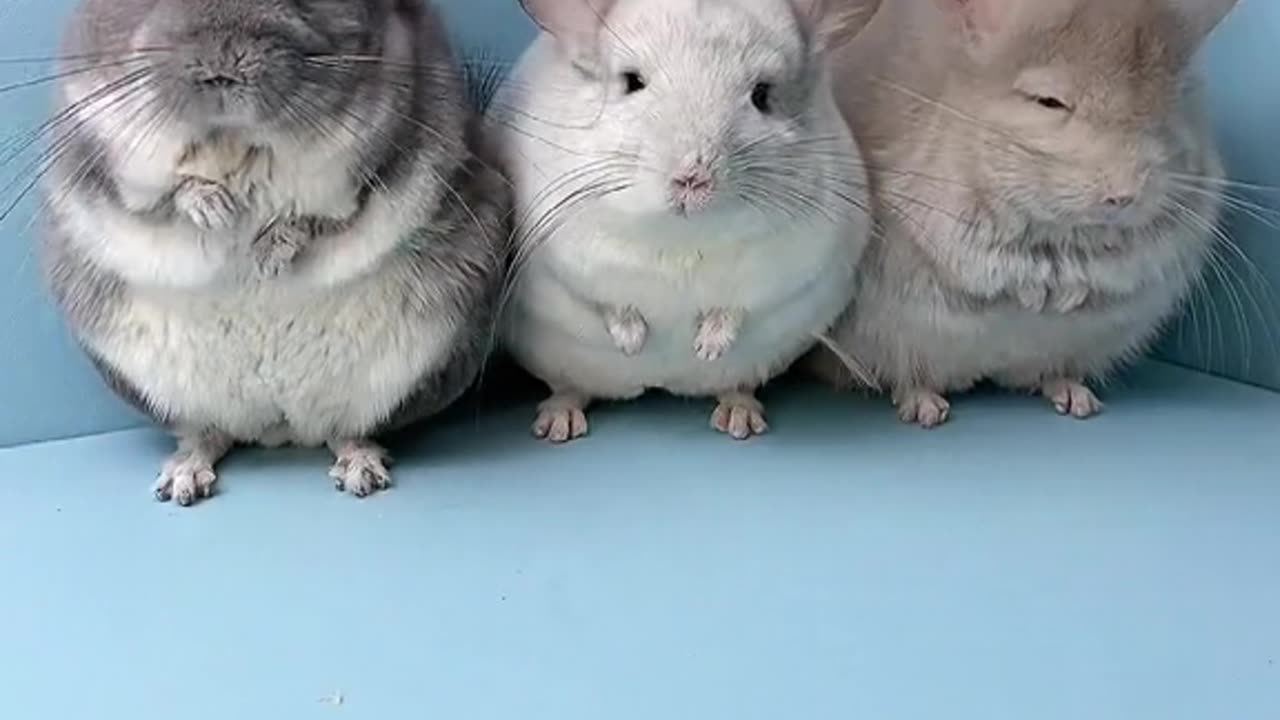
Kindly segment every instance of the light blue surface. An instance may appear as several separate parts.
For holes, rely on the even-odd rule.
[[[31,255],[30,212],[21,212],[0,224],[0,382],[0,445],[113,429],[136,424],[137,418],[109,395],[65,335],[54,312],[46,303]],[[1280,4],[1266,0],[1244,0],[1209,52],[1220,131],[1236,175],[1254,182],[1280,186],[1280,143],[1275,142],[1280,121],[1280,92],[1272,73],[1263,67],[1274,55],[1272,46],[1280,34]],[[1248,300],[1241,307],[1253,326],[1247,334],[1226,325],[1221,337],[1213,330],[1220,322],[1207,320],[1206,309],[1197,313],[1200,322],[1186,327],[1172,350],[1175,359],[1280,386],[1280,339],[1280,308],[1269,289],[1271,281],[1251,279],[1251,293],[1263,307],[1256,310]],[[464,43],[512,58],[529,38],[530,28],[513,0],[447,0],[442,3]],[[46,56],[54,52],[58,25],[72,0],[6,0],[0,7],[0,58]],[[0,94],[0,129],[7,141],[26,133],[43,116],[48,88],[34,87]],[[1269,278],[1280,278],[1280,246],[1275,229],[1258,226],[1237,229],[1237,236]],[[41,76],[49,69],[36,64],[0,64],[0,85]],[[1227,294],[1219,294],[1211,310],[1226,323],[1240,312]],[[0,169],[0,186],[35,158],[29,153]],[[24,183],[0,193],[0,202],[7,207]],[[1277,202],[1275,193],[1263,193],[1255,201]],[[1273,318],[1271,328],[1263,327],[1262,317]],[[1245,348],[1252,349],[1250,362],[1244,360]]]
[[[706,428],[706,404],[662,400],[597,412],[592,437],[570,448],[547,448],[526,437],[530,407],[458,415],[402,453],[397,490],[364,503],[333,492],[322,452],[242,453],[224,467],[222,495],[191,511],[152,502],[146,489],[169,444],[145,430],[0,452],[0,715],[8,720],[391,718],[602,720],[825,720],[1276,720],[1280,715],[1280,396],[1160,365],[1109,396],[1110,412],[1088,424],[1057,417],[1035,398],[962,399],[953,425],[932,433],[901,426],[884,405],[798,388],[772,397],[773,437],[739,446]]]

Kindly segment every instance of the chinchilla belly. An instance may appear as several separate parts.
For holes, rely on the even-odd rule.
[[[216,428],[244,443],[315,445],[344,436],[361,436],[385,421],[425,375],[448,360],[456,334],[452,319],[442,312],[437,318],[404,310],[406,305],[374,283],[360,287],[288,296],[269,288],[223,295],[134,292],[121,307],[109,329],[86,340],[92,352],[151,406],[156,415],[180,424]]]
[[[858,319],[856,338],[848,347],[884,381],[900,387],[923,381],[939,390],[964,390],[978,382],[989,379],[1011,385],[1032,388],[1044,379],[1057,376],[1099,378],[1144,351],[1179,304],[1186,287],[1152,288],[1132,296],[1069,312],[1047,310],[1036,312],[1011,304],[976,311],[941,306],[923,294],[909,302],[877,302],[864,296],[854,310]]]
[[[704,396],[739,389],[755,388],[781,373],[814,344],[817,336],[826,333],[848,304],[852,283],[849,263],[830,263],[798,283],[782,302],[749,310],[734,345],[714,362],[700,359],[694,350],[701,308],[680,301],[688,297],[677,289],[654,286],[654,292],[635,297],[633,305],[645,318],[648,328],[647,340],[638,355],[627,356],[615,345],[597,305],[584,301],[551,276],[533,272],[519,285],[505,322],[506,347],[531,372],[557,389],[573,389],[599,398],[624,399],[635,397],[650,389],[690,396]],[[726,293],[723,307],[752,307],[751,300]]]

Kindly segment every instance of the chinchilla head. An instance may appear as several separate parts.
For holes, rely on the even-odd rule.
[[[1204,39],[1236,2],[1230,0],[921,0],[944,17],[935,27],[948,36],[924,43],[934,62],[957,69],[938,97],[947,131],[970,159],[975,181],[993,207],[1041,222],[1065,225],[1114,224],[1139,227],[1168,211],[1188,154],[1201,154],[1208,139],[1187,128],[1184,100],[1192,58]]]
[[[360,110],[351,106],[371,85],[384,87],[389,98],[412,85],[414,74],[404,71],[417,61],[404,18],[423,14],[424,10],[400,0],[87,0],[83,0],[68,35],[70,63],[89,63],[84,74],[94,89],[113,88],[147,96],[155,117],[136,117],[137,122],[176,123],[199,128],[265,128],[285,135],[318,135],[340,119],[355,124]]]
[[[609,191],[601,201],[632,216],[696,218],[751,207],[804,214],[813,182],[832,181],[830,155],[846,151],[828,117],[817,110],[831,94],[823,64],[827,52],[847,41],[863,24],[862,4],[816,0],[525,0],[524,6],[536,22],[555,38],[558,87],[530,87],[529,93],[550,92],[560,101],[584,107],[564,140],[590,165],[607,168]]]

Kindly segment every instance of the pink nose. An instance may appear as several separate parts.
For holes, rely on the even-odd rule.
[[[1105,198],[1103,203],[1108,209],[1120,210],[1128,208],[1135,204],[1137,199],[1135,194],[1116,194]]]
[[[695,170],[677,176],[672,181],[673,188],[678,194],[687,195],[705,194],[713,189],[713,180],[709,172],[702,170]]]

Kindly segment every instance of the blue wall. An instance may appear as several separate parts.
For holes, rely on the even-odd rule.
[[[29,200],[0,224],[0,405],[0,445],[116,429],[137,423],[139,419],[108,394],[74,347],[44,297],[32,251],[31,219],[36,202]],[[1263,66],[1274,61],[1274,48],[1266,46],[1280,38],[1280,4],[1271,0],[1242,0],[1240,8],[1218,35],[1208,54],[1219,128],[1235,178],[1280,187],[1280,80]],[[1170,358],[1280,388],[1280,300],[1265,282],[1250,281],[1243,269],[1236,268],[1249,285],[1246,299],[1238,281],[1232,292],[1220,291],[1195,314],[1199,322],[1183,324],[1168,347]],[[513,58],[531,35],[515,0],[444,0],[443,4],[459,38],[467,44]],[[53,55],[59,26],[74,0],[7,0],[0,4],[0,60]],[[8,151],[42,118],[48,99],[47,85],[0,93],[0,159],[8,160],[0,169],[0,212],[16,199],[27,181],[6,187],[15,176],[29,178],[33,152],[9,161]],[[1264,274],[1280,282],[1280,231],[1255,222],[1237,225],[1233,233]],[[42,76],[51,69],[41,64],[4,62],[0,64],[0,87]],[[1240,312],[1241,307],[1252,328],[1244,333],[1229,323]],[[1280,198],[1274,192],[1260,194],[1252,199],[1280,208]],[[1221,337],[1211,329],[1217,322],[1225,323]],[[1206,319],[1210,311],[1218,321]]]
[[[1229,234],[1242,253],[1225,252],[1222,270],[1210,274],[1208,291],[1198,298],[1180,326],[1171,333],[1165,356],[1182,363],[1280,390],[1280,77],[1275,44],[1280,38],[1280,3],[1275,0],[1242,0],[1234,14],[1227,19],[1205,52],[1216,129],[1233,180],[1270,188],[1233,188],[1232,193],[1251,205],[1232,214]]]

